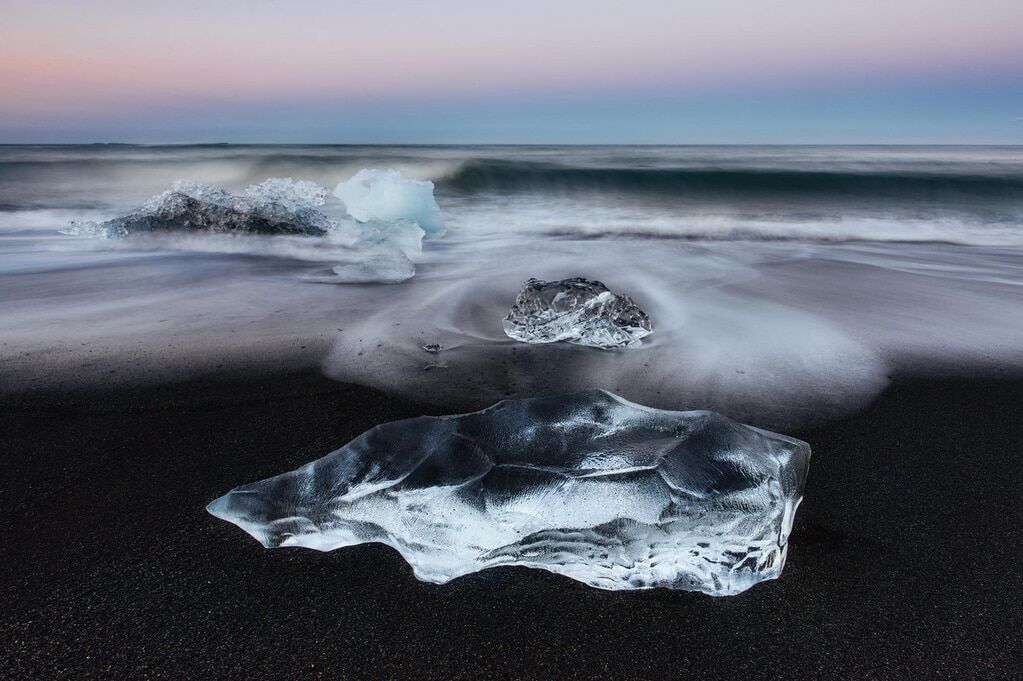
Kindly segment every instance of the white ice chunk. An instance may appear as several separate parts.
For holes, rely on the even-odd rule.
[[[350,179],[337,185],[334,195],[343,201],[349,214],[358,220],[364,222],[372,221],[393,222],[403,220],[414,221],[428,236],[440,236],[445,230],[438,205],[433,195],[434,186],[432,182],[406,179],[396,170],[379,170],[363,169]]]
[[[802,496],[811,453],[807,443],[737,423],[708,411],[673,412],[639,406],[602,390],[564,396],[503,401],[483,411],[458,416],[422,417],[377,426],[336,451],[293,472],[237,488],[208,505],[209,512],[241,527],[267,547],[298,546],[325,551],[373,541],[398,549],[420,579],[440,583],[493,566],[519,565],[552,571],[603,589],[677,588],[717,595],[733,595],[781,574],[794,515]]]

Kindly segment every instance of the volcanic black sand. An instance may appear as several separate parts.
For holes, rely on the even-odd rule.
[[[325,554],[304,550],[266,550],[242,531],[205,513],[204,505],[235,485],[283,472],[325,454],[377,423],[431,411],[369,390],[332,383],[311,372],[255,382],[219,380],[96,395],[9,397],[0,405],[0,506],[6,530],[0,562],[2,675],[11,678],[594,678],[1022,678],[1023,496],[1023,382],[896,381],[865,413],[815,430],[792,433],[810,442],[815,454],[783,577],[725,599],[673,591],[603,592],[540,571],[502,567],[441,586],[417,582],[395,551],[368,545]]]

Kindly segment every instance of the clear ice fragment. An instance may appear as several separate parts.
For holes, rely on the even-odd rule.
[[[415,275],[415,265],[402,252],[392,253],[385,252],[365,255],[347,262],[338,263],[331,268],[332,275],[318,279],[323,283],[347,283],[351,284],[368,283],[375,283],[396,284],[406,281]]]
[[[525,282],[503,324],[505,334],[516,340],[529,343],[548,343],[562,341],[607,349],[629,347],[641,344],[641,339],[651,332],[650,318],[629,297],[613,293],[601,282],[578,277],[557,281],[543,281],[533,278]]]
[[[781,574],[795,511],[801,499],[811,452],[805,442],[744,425],[708,411],[674,412],[639,406],[605,391],[593,390],[566,396],[508,400],[478,412],[453,416],[417,418],[378,425],[331,454],[289,473],[239,487],[209,504],[209,513],[238,525],[267,547],[296,546],[326,551],[367,542],[381,542],[399,551],[419,579],[439,583],[494,566],[518,565],[551,571],[602,589],[668,588],[700,591],[718,596],[735,594]]]
[[[409,258],[413,258],[422,254],[422,240],[425,234],[421,228],[414,222],[406,220],[398,220],[390,222],[379,221],[361,222],[347,216],[338,221],[337,225],[327,236],[333,242],[355,250],[364,251],[376,250],[399,251]]]

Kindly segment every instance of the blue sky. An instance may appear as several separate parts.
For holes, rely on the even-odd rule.
[[[1018,0],[890,0],[886,3],[792,0],[783,2],[647,0],[624,3],[601,0],[528,0],[500,5],[459,0],[353,2],[252,0],[211,3],[159,0],[145,3],[0,0],[6,24],[0,59],[0,142],[91,142],[582,143],[1023,143],[1023,3]]]

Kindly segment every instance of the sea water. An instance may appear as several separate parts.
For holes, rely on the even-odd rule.
[[[153,381],[235,366],[278,367],[316,366],[335,379],[372,386],[447,409],[483,407],[499,398],[602,388],[651,406],[673,409],[710,408],[757,425],[783,428],[854,409],[878,394],[893,373],[929,372],[1003,375],[1023,365],[1023,147],[508,147],[176,146],[0,146],[0,390]],[[321,284],[332,281],[335,254],[312,240],[184,234],[156,241],[86,239],[59,233],[72,221],[100,221],[128,213],[181,180],[212,184],[236,193],[273,177],[309,181],[331,189],[365,170],[396,171],[406,178],[432,182],[446,233],[426,239],[411,278],[399,284]],[[587,276],[633,299],[650,316],[654,331],[635,351],[616,353],[562,345],[530,347],[507,338],[501,324],[523,282],[532,277],[549,280]]]

